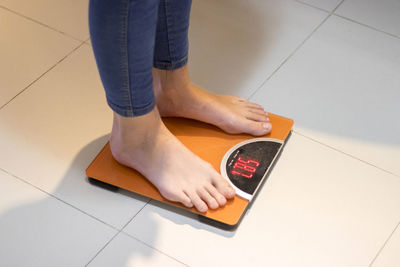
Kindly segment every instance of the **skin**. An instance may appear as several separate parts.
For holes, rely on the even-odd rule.
[[[174,116],[195,119],[216,125],[228,133],[247,133],[256,136],[264,135],[271,131],[272,126],[269,121],[268,115],[261,106],[239,97],[211,94],[191,84],[189,78],[187,66],[176,70],[163,70],[153,69],[154,81],[153,85],[157,103],[157,108],[145,115],[136,117],[123,117],[114,112],[113,125],[110,140],[111,151],[115,159],[122,164],[137,170],[156,186],[160,193],[169,200],[179,202],[188,207],[194,207],[201,212],[206,212],[209,208],[215,209],[226,204],[227,199],[234,197],[235,192],[224,178],[208,163],[204,161],[190,151],[177,139],[170,133],[161,120],[161,116]]]

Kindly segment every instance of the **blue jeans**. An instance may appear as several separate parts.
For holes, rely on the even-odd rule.
[[[188,56],[188,32],[191,0],[90,0],[89,9],[89,21],[91,41],[99,72],[106,94],[107,101],[112,110],[122,116],[128,117],[144,115],[155,108],[155,101],[153,89],[152,67],[170,70],[180,68],[187,64]]]

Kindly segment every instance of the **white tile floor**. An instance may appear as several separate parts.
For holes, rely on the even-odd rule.
[[[223,231],[178,214],[163,206],[123,191],[114,193],[89,185],[83,171],[107,140],[111,119],[90,47],[87,24],[87,1],[44,0],[18,1],[0,0],[0,266],[341,266],[400,266],[400,111],[400,2],[395,0],[323,0],[278,0],[207,0],[195,1],[192,7],[190,65],[192,81],[212,91],[245,96],[264,105],[266,109],[295,119],[295,130],[272,174],[237,230],[232,232]]]

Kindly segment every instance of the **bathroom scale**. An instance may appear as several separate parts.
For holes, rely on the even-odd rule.
[[[92,184],[111,190],[117,190],[121,188],[173,206],[180,210],[195,214],[201,221],[223,229],[231,230],[236,228],[263,185],[277,160],[292,130],[293,120],[273,114],[268,114],[272,125],[272,131],[267,135],[258,138],[245,134],[228,134],[212,125],[193,120],[180,118],[163,118],[166,127],[190,150],[204,160],[208,162],[232,185],[236,192],[235,197],[227,201],[225,206],[214,210],[210,209],[206,212],[202,213],[193,208],[188,208],[179,203],[170,201],[164,198],[154,186],[138,172],[117,162],[111,154],[109,143],[101,150],[86,170],[86,174]]]

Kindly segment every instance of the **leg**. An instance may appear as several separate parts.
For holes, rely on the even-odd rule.
[[[105,89],[108,103],[114,112],[113,125],[110,140],[111,151],[116,160],[139,171],[156,186],[162,195],[171,201],[178,201],[189,207],[195,206],[199,211],[206,211],[208,207],[216,208],[225,204],[227,198],[233,197],[234,193],[232,189],[224,179],[208,164],[193,154],[176,139],[166,128],[162,122],[155,104],[152,85],[152,69],[154,53],[154,44],[157,18],[158,0],[91,0],[89,18],[92,43],[101,78]]]
[[[143,115],[153,110],[155,104],[152,83],[153,82],[151,73],[154,45],[155,25],[157,17],[158,0],[139,1],[125,0],[91,0],[89,13],[90,31],[92,44],[97,64],[107,97],[107,101],[111,108],[117,113],[122,116],[138,116]]]
[[[261,106],[242,98],[230,96],[212,94],[201,89],[190,83],[187,64],[188,52],[188,35],[189,19],[191,0],[161,0],[157,30],[156,47],[155,51],[153,75],[154,77],[154,87],[159,111],[162,116],[170,116],[185,117],[202,121],[216,125],[228,133],[247,133],[255,135],[264,135],[271,131],[272,126],[269,121],[268,115]]]

